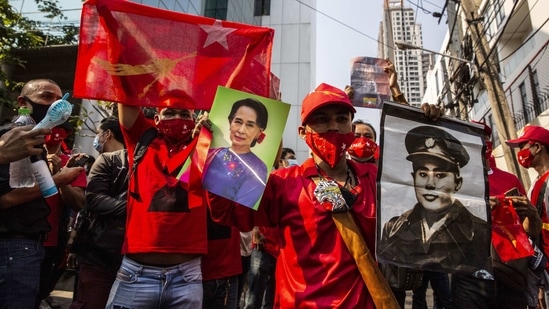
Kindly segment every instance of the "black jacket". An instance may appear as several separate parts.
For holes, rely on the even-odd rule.
[[[473,215],[456,199],[449,211],[445,222],[430,238],[426,243],[422,243],[422,219],[421,210],[423,206],[419,203],[415,205],[413,209],[405,212],[399,217],[394,217],[385,224],[381,240],[377,247],[378,259],[410,267],[437,271],[462,272],[470,274],[479,269],[486,268],[490,259],[490,230],[487,222]]]
[[[120,251],[124,237],[126,214],[128,179],[128,162],[126,149],[101,154],[95,162],[90,171],[86,193],[86,204],[83,211],[92,221],[90,228],[86,230],[79,230],[78,233],[86,233],[87,243],[80,254],[84,261],[107,266],[118,267],[122,257]]]

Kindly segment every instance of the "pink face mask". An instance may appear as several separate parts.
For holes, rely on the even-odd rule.
[[[351,145],[355,138],[353,132],[342,134],[334,131],[330,131],[323,133],[315,133],[307,131],[305,140],[307,144],[311,149],[313,153],[324,161],[333,169],[336,165],[345,154],[349,146]]]
[[[348,149],[349,155],[362,161],[366,161],[374,156],[377,148],[377,144],[372,140],[368,138],[364,137],[358,137],[354,141]]]
[[[195,124],[194,120],[188,119],[177,118],[168,119],[160,120],[157,125],[158,130],[163,134],[172,140],[177,142],[182,141],[188,140],[194,128]]]

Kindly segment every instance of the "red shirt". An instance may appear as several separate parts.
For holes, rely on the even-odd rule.
[[[276,228],[260,227],[259,228],[261,233],[264,237],[264,243],[262,247],[262,251],[263,250],[270,255],[276,258],[278,257],[279,251],[278,231]],[[255,247],[254,242],[252,242],[252,247]]]
[[[313,178],[319,175],[312,159],[308,159],[303,165],[276,170],[271,174],[258,210],[255,214],[249,208],[223,201],[216,197],[212,203],[212,216],[215,220],[226,223],[238,223],[240,230],[250,230],[254,225],[273,227],[277,227],[280,241],[280,251],[276,268],[276,289],[275,308],[374,308],[374,304],[356,265],[333,221],[331,214],[320,205],[313,194],[315,186]],[[358,193],[351,210],[371,252],[374,253],[376,224],[376,181],[377,167],[372,164],[356,164],[348,160],[347,162],[360,182],[355,189]]]
[[[526,195],[526,192],[522,184],[518,178],[514,175],[510,173],[503,171],[496,167],[491,167],[491,172],[488,173],[489,191],[489,196],[495,196],[502,195],[509,190],[515,187],[518,189],[521,194]]]
[[[169,155],[168,147],[162,136],[157,136],[149,145],[147,150],[137,166],[136,171],[130,176],[127,210],[127,218],[125,238],[121,253],[168,253],[191,254],[203,254],[207,252],[206,213],[206,206],[189,209],[186,193],[182,202],[174,204],[158,202],[158,198],[170,193],[166,189],[169,183],[173,190],[174,179],[164,172]],[[142,134],[148,129],[154,126],[152,122],[146,119],[142,112],[135,122],[132,128],[126,129],[121,125],[127,148],[130,170],[133,165],[134,150]],[[176,189],[187,191],[182,182],[175,182]],[[139,196],[132,194],[135,190]]]
[[[236,227],[231,228],[230,238],[212,240],[208,240],[208,254],[202,257],[201,265],[203,281],[225,278],[241,274],[242,272],[242,265],[240,251],[240,233]]]
[[[48,222],[52,228],[50,232],[48,232],[46,241],[44,243],[44,247],[54,247],[58,245],[58,241],[60,229],[60,221],[62,216],[64,204],[59,193],[51,197],[45,199],[50,209],[50,213],[47,218]],[[85,189],[87,185],[87,180],[85,171],[82,171],[77,177],[70,185],[74,187],[79,187]],[[61,160],[60,165],[64,167],[70,158],[67,154],[60,154],[59,156]],[[61,228],[67,228],[66,226]]]

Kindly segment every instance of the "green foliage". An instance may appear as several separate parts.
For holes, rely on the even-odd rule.
[[[69,25],[57,26],[51,27],[43,22],[30,19],[17,12],[8,0],[0,0],[0,65],[2,65],[0,72],[0,106],[12,107],[14,103],[14,99],[10,95],[20,84],[20,82],[10,80],[5,71],[6,65],[24,66],[23,61],[12,55],[11,50],[16,49],[23,49],[49,45],[72,44],[76,44],[79,30],[79,26]],[[43,17],[52,20],[66,20],[57,0],[35,0],[39,11],[43,13]]]

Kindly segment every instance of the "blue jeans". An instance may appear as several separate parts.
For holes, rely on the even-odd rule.
[[[201,264],[200,257],[181,264],[165,268],[142,265],[126,257],[124,257],[115,281],[111,289],[106,308],[117,309],[130,308],[134,309],[163,308],[184,308],[195,309],[201,307],[203,298]]]
[[[253,249],[251,257],[248,281],[248,290],[246,296],[246,300],[245,309],[262,308],[272,308],[274,301],[275,277],[276,258],[263,251]]]
[[[0,308],[34,308],[39,289],[41,264],[45,253],[42,243],[37,240],[17,239],[0,239]]]
[[[232,276],[222,279],[217,279],[205,281],[203,283],[203,290],[204,298],[202,308],[205,309],[237,309],[238,276]]]

